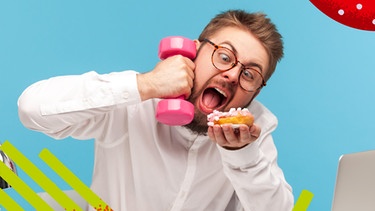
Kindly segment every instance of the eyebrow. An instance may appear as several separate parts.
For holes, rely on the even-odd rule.
[[[250,62],[245,64],[240,61],[241,64],[243,64],[245,69],[251,67],[256,67],[260,69],[260,72],[263,72],[263,68],[262,65],[259,64],[255,62]],[[230,41],[224,41],[219,44],[219,45],[223,45],[224,44],[228,45],[230,50],[231,50],[235,53],[236,57],[238,57],[238,53],[236,49],[231,43]],[[224,45],[223,47],[225,47]]]

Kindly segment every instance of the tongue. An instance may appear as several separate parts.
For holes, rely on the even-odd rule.
[[[215,91],[211,89],[207,89],[209,90],[206,90],[203,96],[203,104],[209,108],[214,108],[218,106],[221,100],[219,94]]]

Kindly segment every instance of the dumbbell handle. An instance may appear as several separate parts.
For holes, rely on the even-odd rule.
[[[156,119],[160,122],[169,125],[174,126],[181,125],[185,125],[189,123],[193,120],[194,116],[194,106],[190,102],[186,101],[184,96],[180,96],[176,98],[164,99],[159,102],[156,109]],[[194,41],[178,36],[174,37],[169,37],[165,38],[160,42],[158,55],[160,59],[165,59],[171,56],[177,55],[181,55],[189,58],[194,59],[196,55],[196,47]]]

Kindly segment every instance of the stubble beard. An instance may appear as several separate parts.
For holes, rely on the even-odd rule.
[[[194,106],[194,117],[191,123],[183,126],[187,128],[192,132],[198,135],[206,135],[207,133],[208,128],[207,121],[207,115],[206,115],[199,111],[199,110],[196,105],[197,100],[199,97],[201,93],[196,91],[194,87],[192,90],[192,94],[187,100],[193,104]]]
[[[194,117],[191,123],[188,124],[183,127],[185,127],[189,129],[194,133],[200,135],[206,135],[207,133],[208,128],[207,121],[207,115],[203,113],[198,109],[196,103],[197,105],[198,98],[203,94],[204,90],[208,85],[208,84],[213,83],[220,84],[220,86],[229,88],[233,88],[223,81],[217,80],[211,78],[210,80],[206,82],[206,83],[201,90],[197,90],[196,87],[198,87],[194,84],[191,94],[187,101],[191,102],[194,106]]]
[[[187,128],[190,130],[190,131],[198,135],[207,135],[208,126],[207,123],[207,115],[202,113],[197,107],[197,101],[200,96],[204,90],[204,89],[197,91],[194,85],[192,92],[191,96],[186,100],[190,102],[194,105],[194,117],[191,123],[183,126]],[[257,94],[254,94],[249,100],[244,106],[244,107],[248,107],[253,100]],[[227,86],[229,85],[223,82],[217,81],[216,83],[220,84],[221,83],[223,87]],[[230,91],[234,92],[234,89]],[[229,86],[229,87],[233,89],[233,88]]]

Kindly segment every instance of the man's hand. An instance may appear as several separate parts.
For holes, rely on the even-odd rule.
[[[190,96],[193,85],[195,65],[193,61],[186,57],[180,55],[176,55],[168,58],[158,63],[152,71],[142,74],[137,75],[138,87],[140,94],[142,100],[146,100],[152,98],[164,98],[171,97],[169,98],[177,97],[183,95],[186,97]]]
[[[239,149],[255,141],[259,137],[261,130],[258,126],[254,124],[250,127],[244,124],[240,124],[238,128],[233,128],[231,124],[226,124],[222,125],[215,125],[208,128],[208,135],[212,141],[223,147],[227,149],[234,150]]]

